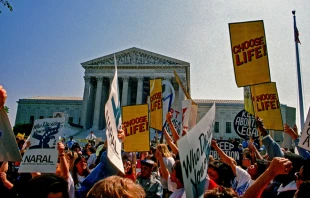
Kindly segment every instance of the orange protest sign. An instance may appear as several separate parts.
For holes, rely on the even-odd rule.
[[[282,131],[283,129],[283,125],[281,111],[280,104],[277,92],[276,83],[274,82],[270,82],[272,83],[267,83],[251,86],[252,99],[256,118],[257,116],[263,119],[264,125],[266,129],[278,130]]]
[[[267,48],[266,40],[263,21],[261,20],[259,21],[246,22],[236,23],[230,23],[229,26],[231,45],[232,54],[235,76],[236,83],[238,87],[241,87],[269,82],[271,81],[269,67]]]
[[[122,111],[123,129],[126,137],[124,143],[124,151],[127,152],[132,152],[149,151],[150,149],[150,136],[149,127],[148,108],[148,104],[141,104],[143,105],[126,106],[122,107]]]

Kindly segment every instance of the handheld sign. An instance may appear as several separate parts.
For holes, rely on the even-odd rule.
[[[162,130],[163,122],[163,110],[162,91],[162,80],[160,79],[153,79],[155,80],[150,80],[150,127],[160,131]]]
[[[59,118],[51,118],[41,119],[35,120],[29,140],[31,144],[24,154],[23,159],[20,165],[18,172],[22,173],[27,172],[56,173],[56,168],[58,156],[57,145],[56,145],[59,138],[62,134],[62,131],[64,127],[65,117],[61,117]]]
[[[181,110],[176,109],[172,108],[170,108],[170,113],[171,111],[172,115],[171,121],[175,128],[178,134],[180,135],[182,130],[181,131],[182,125],[182,117]],[[172,134],[171,130],[169,126],[166,122],[165,120],[165,125],[164,127],[168,133],[168,134]]]
[[[14,161],[18,162],[21,161],[21,157],[14,135],[13,131],[6,112],[5,111],[3,107],[0,111],[0,157],[0,161]]]
[[[134,152],[149,151],[150,149],[150,136],[149,127],[148,108],[148,104],[141,104],[143,105],[126,106],[122,107],[122,113],[123,127],[126,138],[124,142],[124,151],[127,152]]]
[[[304,128],[303,128],[300,140],[298,146],[303,148],[309,151],[310,151],[310,107],[308,113],[306,120],[305,125],[304,123]]]
[[[109,97],[105,105],[105,115],[107,130],[106,128],[107,145],[108,143],[107,151],[107,155],[109,160],[123,173],[124,173],[124,169],[122,161],[121,150],[122,143],[121,142],[118,138],[118,130],[119,128],[120,130],[122,121],[121,120],[121,110],[119,96],[118,91],[118,86],[117,67],[115,55],[114,54],[115,69],[115,73],[112,81],[111,86]]]
[[[269,82],[271,81],[269,68],[266,38],[264,29],[264,25],[262,20],[258,21],[247,22],[233,23],[229,23],[229,27],[230,35],[232,56],[234,68],[236,83],[238,87],[242,87],[252,85]]]
[[[212,133],[214,128],[215,112],[215,103],[207,113],[193,129],[186,135],[179,139],[177,143],[179,150],[180,159],[182,168],[182,175],[185,189],[186,193],[186,197],[203,197],[206,180],[209,158],[212,137]]]
[[[193,128],[196,124],[196,120],[197,116],[198,106],[194,104],[192,99],[182,100],[182,135],[186,134],[187,132]]]
[[[256,121],[254,117],[249,113],[245,110],[241,110],[236,116],[233,123],[234,129],[239,136],[244,139],[250,139],[251,136],[254,140],[255,139],[259,137],[258,131],[256,127]]]
[[[242,151],[237,148],[239,147],[230,142],[226,140],[218,140],[217,143],[218,147],[228,156],[231,157],[238,162],[242,157]],[[221,159],[220,158],[220,157],[217,152],[217,151],[212,148],[211,149],[210,155],[212,155],[215,160]]]
[[[267,83],[251,86],[251,91],[253,104],[255,112],[255,116],[257,116],[263,119],[265,128],[268,129],[283,131],[283,126],[282,117],[279,99],[277,92],[276,83],[272,82],[271,83]]]

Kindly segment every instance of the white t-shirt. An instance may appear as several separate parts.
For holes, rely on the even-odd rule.
[[[94,153],[90,155],[87,161],[88,167],[92,164],[96,164],[95,163],[97,156],[96,158],[96,153]]]
[[[70,173],[69,176],[67,180],[68,184],[68,189],[69,197],[71,198],[75,198],[75,193],[74,182],[72,177]]]
[[[168,179],[168,190],[174,193],[172,194],[171,194],[169,198],[186,198],[186,196],[185,189],[183,188],[177,189],[177,187],[176,183],[171,181],[171,178],[169,174]]]
[[[169,174],[171,173],[172,169],[173,166],[175,162],[173,158],[174,157],[163,157],[163,160],[165,165],[169,172]],[[166,180],[167,179],[165,179],[162,177],[160,177],[160,180],[163,187],[163,189],[168,189],[168,184]]]
[[[249,186],[253,184],[254,181],[251,178],[251,177],[247,171],[243,170],[240,166],[236,166],[236,176],[233,183],[232,188],[237,192],[239,196],[242,196],[249,187]]]

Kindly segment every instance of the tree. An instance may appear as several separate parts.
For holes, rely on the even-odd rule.
[[[7,114],[8,112],[9,114],[9,109],[6,105],[4,108]]]
[[[13,11],[13,8],[7,0],[0,0],[0,4],[2,4],[6,7],[11,11]],[[0,9],[0,14],[2,12]]]
[[[13,131],[16,136],[19,133],[23,133],[21,134],[25,133],[25,136],[29,136],[31,134],[32,126],[33,128],[33,123],[25,123],[21,124],[17,124],[13,127]]]

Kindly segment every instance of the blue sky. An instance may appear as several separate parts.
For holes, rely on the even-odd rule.
[[[298,108],[296,68],[296,58],[294,44],[293,19],[291,11],[296,10],[298,28],[300,33],[300,55],[304,87],[305,118],[308,110],[310,94],[309,84],[306,79],[310,72],[309,62],[310,58],[307,54],[310,50],[310,43],[309,39],[310,31],[310,5],[308,1],[275,0],[271,2],[266,0],[257,1],[236,0],[232,1],[222,0],[193,1],[183,0],[166,0],[151,1],[135,0],[95,1],[69,0],[63,1],[57,0],[49,1],[35,0],[27,1],[9,0],[14,9],[11,13],[1,5],[0,24],[0,82],[6,89],[8,93],[8,99],[6,104],[10,109],[9,115],[12,125],[14,125],[18,99],[34,96],[83,96],[84,78],[84,71],[80,64],[85,61],[129,48],[136,47],[182,60],[190,62],[191,66],[191,96],[196,99],[243,99],[243,90],[236,86],[231,56],[228,23],[233,22],[257,20],[264,20],[271,76],[272,81],[276,82],[281,103]]]

